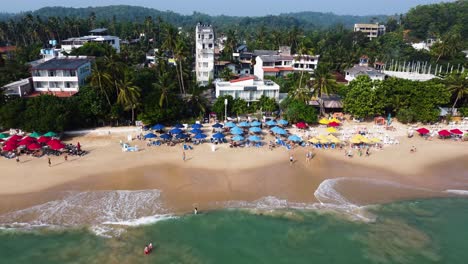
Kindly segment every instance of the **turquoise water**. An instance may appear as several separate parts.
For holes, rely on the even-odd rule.
[[[337,214],[312,211],[280,210],[261,214],[257,212],[242,210],[223,210],[162,221],[151,225],[132,228],[117,238],[108,238],[98,237],[84,228],[70,230],[0,231],[0,263],[348,263],[445,263],[456,264],[468,263],[468,199],[433,199],[427,200],[395,203],[381,206],[376,206],[370,209],[378,218],[372,223],[351,221]],[[151,240],[157,249],[149,256],[143,256],[143,246]]]

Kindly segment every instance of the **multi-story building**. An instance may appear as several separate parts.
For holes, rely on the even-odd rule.
[[[215,36],[213,28],[211,25],[204,25],[199,23],[196,27],[195,37],[196,39],[196,50],[195,59],[196,57],[195,66],[196,76],[197,82],[201,85],[207,85],[214,77]]]
[[[77,93],[80,86],[84,85],[86,79],[91,73],[91,59],[84,57],[57,57],[31,67],[33,87],[36,92],[68,92],[71,94]]]
[[[369,66],[368,57],[364,55],[360,59],[360,60],[359,64],[355,65],[351,68],[345,70],[346,74],[345,77],[346,81],[350,82],[358,77],[358,76],[365,75],[369,76],[370,79],[375,80],[384,80],[386,76],[386,74],[382,72],[383,68],[382,64],[376,63],[376,65],[378,69]]]
[[[247,76],[237,79],[229,81],[220,81],[216,82],[216,97],[227,95],[231,95],[235,99],[240,98],[248,102],[257,101],[261,98],[262,95],[272,98],[278,101],[280,89],[279,85],[269,80],[260,80],[255,78],[255,76]]]
[[[384,34],[386,30],[385,25],[379,25],[378,23],[376,24],[355,24],[354,27],[354,32],[361,32],[365,33],[366,37],[367,37],[371,40],[375,38]]]
[[[280,51],[255,51],[253,55],[258,54],[255,58],[254,75],[261,79],[265,76],[284,76],[293,72],[298,71],[306,71],[310,73],[314,72],[318,65],[319,55],[297,55],[299,54],[291,55],[290,47],[280,47]]]
[[[110,45],[119,53],[120,51],[120,41],[119,37],[107,35],[107,28],[99,28],[89,31],[90,35],[81,37],[70,38],[62,41],[61,46],[61,51],[69,53],[74,49],[81,47],[86,43],[91,42],[102,43],[106,43]]]

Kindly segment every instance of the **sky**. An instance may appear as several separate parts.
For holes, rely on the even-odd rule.
[[[0,0],[1,11],[6,12],[15,12],[36,10],[42,7],[49,6],[84,7],[100,5],[99,6],[123,4],[155,8],[163,11],[168,10],[184,14],[190,14],[196,11],[213,15],[218,15],[223,14],[237,16],[261,16],[271,14],[305,11],[330,12],[338,14],[365,15],[404,13],[416,5],[443,2],[448,1],[434,0],[326,0],[228,0],[134,0],[26,0]],[[9,4],[1,4],[3,2]]]

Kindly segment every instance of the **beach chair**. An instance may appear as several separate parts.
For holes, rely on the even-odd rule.
[[[331,149],[335,149],[336,147],[336,145],[335,144],[331,144]]]

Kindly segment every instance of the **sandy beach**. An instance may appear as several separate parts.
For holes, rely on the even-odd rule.
[[[133,141],[131,145],[139,145],[140,152],[121,152],[119,141],[125,139],[129,131],[115,131],[111,133],[91,133],[70,136],[64,141],[72,143],[79,142],[89,154],[82,157],[70,157],[68,161],[61,157],[53,157],[51,168],[47,163],[47,158],[22,157],[19,165],[13,160],[0,159],[2,171],[0,190],[0,214],[43,203],[63,196],[65,191],[126,190],[161,190],[165,206],[175,212],[189,212],[193,207],[214,208],[227,201],[250,201],[270,196],[277,197],[292,202],[312,203],[318,201],[314,193],[326,179],[368,179],[372,181],[344,182],[335,186],[347,199],[360,204],[380,203],[403,199],[452,195],[443,191],[453,189],[468,190],[468,151],[466,143],[447,140],[426,141],[417,135],[413,138],[399,137],[399,145],[386,147],[382,150],[373,149],[369,157],[356,155],[352,158],[345,157],[344,150],[313,150],[315,155],[310,164],[306,162],[306,148],[299,147],[289,151],[282,147],[270,151],[268,147],[258,148],[229,148],[229,144],[217,145],[214,153],[210,144],[203,144],[185,152],[188,160],[182,161],[182,145],[174,146],[147,147],[144,141]],[[291,167],[288,160],[291,152],[296,160]],[[417,153],[409,152],[412,145],[417,147]]]

